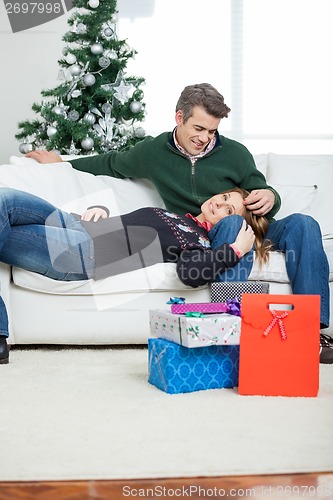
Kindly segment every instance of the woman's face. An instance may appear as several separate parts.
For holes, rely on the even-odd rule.
[[[236,192],[231,192],[215,195],[209,199],[204,202],[201,207],[201,211],[206,221],[214,225],[218,222],[225,217],[236,214],[243,216],[245,212],[245,208],[243,204],[243,197],[240,193]]]

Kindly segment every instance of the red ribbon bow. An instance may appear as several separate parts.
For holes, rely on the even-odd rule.
[[[286,341],[287,337],[284,324],[283,323],[283,319],[288,316],[288,312],[285,312],[279,315],[275,310],[270,311],[273,316],[272,320],[264,332],[264,335],[267,336],[273,328],[276,323],[278,323],[279,328],[281,336],[282,339]]]

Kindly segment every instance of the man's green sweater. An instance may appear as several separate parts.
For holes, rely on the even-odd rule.
[[[257,170],[253,157],[244,145],[217,134],[216,145],[210,153],[198,159],[193,167],[190,160],[175,147],[172,132],[165,132],[155,138],[149,136],[125,152],[111,152],[104,154],[72,160],[71,164],[75,169],[97,175],[107,175],[119,178],[139,178],[148,179],[153,183],[160,194],[167,209],[182,215],[188,212],[194,215],[198,215],[203,202],[212,196],[221,192],[237,186],[250,191],[256,189],[271,189],[275,195],[275,203],[273,209],[267,214],[267,218],[272,218],[280,208],[281,201],[277,192],[271,187],[267,185],[264,175]]]

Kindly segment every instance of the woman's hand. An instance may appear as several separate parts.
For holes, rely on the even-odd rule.
[[[93,220],[93,222],[97,222],[100,218],[105,219],[108,217],[108,216],[107,212],[103,209],[99,207],[92,207],[94,208],[87,209],[81,216],[81,220],[85,221],[89,221]]]
[[[255,237],[253,230],[251,226],[247,225],[246,221],[244,220],[241,228],[234,243],[233,243],[237,249],[241,254],[243,256],[252,249],[253,245],[254,245]]]

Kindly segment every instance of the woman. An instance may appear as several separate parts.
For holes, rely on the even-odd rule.
[[[146,207],[121,216],[109,217],[108,209],[100,206],[90,207],[80,216],[64,212],[48,202],[29,193],[9,188],[0,188],[0,261],[18,267],[41,274],[56,280],[70,281],[102,278],[163,262],[176,262],[178,276],[186,285],[197,287],[213,280],[217,276],[239,263],[243,256],[252,250],[255,239],[262,260],[260,228],[261,219],[252,215],[248,224],[244,221],[235,239],[213,250],[210,247],[208,232],[219,220],[232,215],[250,217],[242,202],[248,193],[237,188],[214,196],[202,204],[200,213],[196,218],[189,214],[181,216],[159,208]],[[8,320],[4,302],[0,297],[0,364],[8,363],[9,355],[6,340],[8,336]]]

